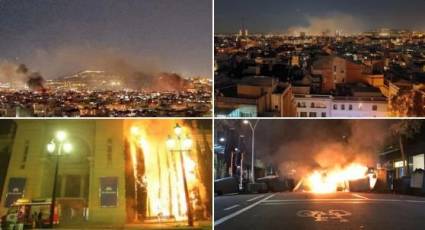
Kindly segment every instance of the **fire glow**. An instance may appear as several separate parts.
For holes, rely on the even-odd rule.
[[[348,189],[348,182],[350,181],[362,179],[369,177],[371,189],[375,184],[369,174],[368,176],[368,167],[358,163],[352,163],[345,167],[337,167],[324,171],[320,171],[316,170],[306,177],[307,181],[307,185],[310,189],[311,192],[318,193],[330,193],[335,192],[341,189],[346,190]]]
[[[186,177],[189,190],[190,202],[193,209],[200,197],[199,192],[201,192],[202,188],[195,189],[199,183],[196,160],[191,151],[171,151],[166,147],[167,135],[169,130],[173,128],[173,122],[165,122],[155,123],[155,127],[151,124],[144,124],[135,128],[130,129],[131,137],[134,141],[130,141],[130,152],[133,170],[136,183],[141,187],[146,188],[147,195],[146,202],[146,212],[144,216],[162,221],[166,219],[180,221],[187,220],[187,213],[188,209],[185,195],[183,177],[183,172],[179,154],[183,154],[183,159]],[[141,164],[139,157],[143,157],[144,169],[142,173],[139,169],[142,168],[137,164]],[[138,157],[138,149],[143,153]],[[187,133],[191,130],[183,129]],[[150,127],[145,129],[141,127]]]

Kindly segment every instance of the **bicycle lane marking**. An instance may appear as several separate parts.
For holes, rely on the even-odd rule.
[[[296,214],[298,217],[303,218],[313,218],[315,222],[326,222],[332,220],[336,220],[342,223],[345,222],[349,222],[349,220],[345,217],[352,216],[351,212],[350,212],[343,210],[330,210],[326,211],[316,210],[299,210]]]

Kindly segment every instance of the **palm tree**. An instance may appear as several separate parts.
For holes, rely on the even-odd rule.
[[[402,120],[398,122],[391,125],[390,129],[394,135],[398,138],[399,146],[401,154],[403,165],[403,171],[405,171],[408,176],[410,173],[409,169],[409,165],[407,161],[404,146],[404,141],[411,138],[420,131],[423,121],[421,120]]]

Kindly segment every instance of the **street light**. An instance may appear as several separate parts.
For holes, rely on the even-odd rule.
[[[180,156],[182,174],[183,178],[183,183],[185,195],[187,209],[188,223],[189,227],[194,225],[193,220],[193,214],[192,207],[190,201],[189,191],[188,188],[186,172],[185,167],[183,156],[183,152],[185,151],[189,152],[192,146],[192,142],[191,138],[187,135],[187,136],[182,138],[183,130],[177,123],[174,129],[175,138],[173,138],[170,134],[166,142],[167,147],[171,153],[176,152],[178,152]]]
[[[251,151],[252,155],[251,164],[251,183],[255,183],[255,176],[254,172],[255,158],[254,150],[255,136],[255,130],[259,122],[258,118],[253,125],[250,120],[243,120],[243,124],[248,125],[251,129],[252,133],[251,138]]]
[[[66,154],[71,152],[72,150],[72,144],[67,142],[65,142],[67,136],[66,132],[62,131],[58,131],[55,136],[47,145],[47,150],[51,155],[55,154],[56,156],[55,171],[53,185],[52,198],[50,210],[50,227],[54,228],[53,227],[54,223],[54,217],[56,198],[56,193],[57,181],[59,165],[59,157],[64,153]],[[58,146],[58,148],[55,147]]]

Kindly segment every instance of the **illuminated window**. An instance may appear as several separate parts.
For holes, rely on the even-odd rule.
[[[400,168],[404,166],[403,163],[403,161],[396,161],[398,162],[394,162],[394,167],[396,168]]]

